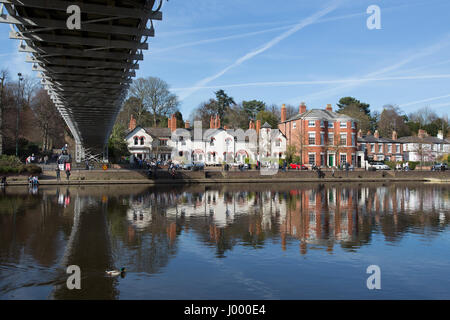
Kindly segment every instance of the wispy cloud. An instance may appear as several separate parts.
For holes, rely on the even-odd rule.
[[[271,48],[277,44],[281,41],[288,37],[307,26],[313,23],[325,15],[336,9],[340,1],[334,1],[324,9],[317,12],[309,17],[304,19],[290,29],[278,36],[268,42],[261,47],[250,52],[238,59],[233,63],[219,72],[209,77],[203,79],[197,82],[193,87],[195,89],[190,89],[185,91],[180,94],[180,99],[183,100],[191,95],[198,90],[194,87],[201,87],[205,86],[212,81],[220,77],[226,73],[230,70],[236,67]]]
[[[442,99],[450,97],[450,94],[446,95],[445,95],[433,97],[425,99],[414,101],[399,105],[401,107],[403,107],[417,104],[424,103],[428,102]]]
[[[424,48],[420,50],[414,54],[405,55],[406,57],[396,63],[389,65],[378,70],[367,74],[361,77],[360,76],[360,80],[352,83],[345,84],[335,87],[329,88],[301,97],[297,97],[289,99],[289,103],[294,103],[301,99],[304,101],[313,100],[319,97],[321,98],[326,97],[341,92],[345,89],[348,90],[351,88],[362,85],[370,81],[369,79],[373,77],[379,76],[401,68],[401,67],[421,58],[431,55],[441,50],[450,44],[450,34],[447,34],[444,38],[430,46]]]
[[[157,53],[174,50],[185,47],[189,47],[197,45],[212,43],[221,41],[237,39],[247,37],[253,36],[266,33],[283,30],[290,29],[288,28],[292,26],[283,26],[285,27],[280,27],[251,32],[245,33],[241,33],[233,35],[221,37],[214,38],[188,42],[173,46],[160,49],[153,50],[151,54]]]
[[[288,86],[311,85],[336,84],[344,84],[348,83],[353,84],[358,84],[359,82],[380,81],[410,80],[437,79],[450,79],[450,74],[437,74],[435,75],[427,75],[405,76],[388,77],[368,78],[335,79],[329,80],[294,81],[263,82],[255,82],[232,84],[219,85],[213,86],[209,86],[182,88],[173,88],[170,90],[177,91],[197,90],[204,89],[232,88],[241,87],[281,87]]]

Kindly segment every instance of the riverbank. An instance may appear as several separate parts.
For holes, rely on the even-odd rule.
[[[286,172],[280,171],[272,175],[263,174],[259,171],[254,170],[246,171],[231,171],[227,172],[215,170],[211,171],[178,171],[173,179],[166,170],[158,171],[156,179],[149,179],[144,170],[131,170],[122,169],[105,171],[97,170],[73,170],[69,180],[66,179],[65,175],[61,175],[61,180],[57,181],[54,171],[44,171],[39,180],[40,185],[89,185],[122,184],[144,184],[148,185],[169,184],[213,184],[236,183],[292,183],[315,182],[409,182],[414,181],[419,182],[450,183],[450,171],[442,172],[420,171],[410,171],[406,172],[400,171],[336,171],[333,176],[332,171],[325,171],[325,177],[319,179],[316,172],[308,171],[290,171]],[[8,176],[8,185],[28,185],[28,177],[24,175],[22,176]]]

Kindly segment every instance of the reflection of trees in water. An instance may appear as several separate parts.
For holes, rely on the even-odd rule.
[[[152,226],[161,222],[161,230],[167,229],[167,224],[176,221],[176,235],[185,230],[193,230],[205,244],[216,247],[217,257],[223,257],[225,252],[237,244],[259,248],[263,248],[268,240],[275,241],[281,240],[282,250],[295,239],[300,241],[300,253],[306,253],[308,246],[322,247],[331,253],[335,244],[339,244],[347,250],[353,250],[370,243],[374,232],[381,232],[388,242],[400,241],[405,233],[423,233],[429,236],[434,236],[448,225],[448,210],[449,204],[448,189],[438,185],[410,185],[381,184],[353,185],[337,184],[339,185],[323,185],[288,187],[277,186],[277,190],[272,191],[270,186],[259,190],[251,190],[237,187],[232,191],[225,188],[206,187],[204,191],[150,192],[142,196],[141,203],[151,203],[155,208],[150,211],[159,213],[160,220],[152,222]],[[174,215],[175,211],[184,213],[182,220]]]
[[[55,194],[47,194],[29,195],[25,193],[9,193],[0,195],[0,259],[12,263],[20,263],[20,260],[24,258],[23,254],[29,255],[42,266],[46,267],[50,266],[56,262],[58,253],[62,248],[61,240],[66,236],[66,227],[70,227],[71,219],[65,217],[63,210],[57,203]]]
[[[106,269],[126,267],[132,272],[158,273],[177,252],[177,242],[183,233],[192,233],[206,246],[214,248],[217,257],[225,257],[227,252],[237,245],[260,249],[272,244],[280,245],[281,251],[292,245],[299,246],[299,252],[305,255],[312,246],[332,252],[336,244],[347,250],[355,250],[371,242],[375,233],[383,235],[385,241],[398,242],[408,233],[422,234],[428,239],[448,228],[450,193],[447,186],[420,184],[367,184],[361,185],[350,184],[310,185],[250,185],[231,185],[223,187],[194,186],[175,189],[151,188],[137,192],[133,191],[90,194],[87,187],[84,193],[73,190],[40,189],[38,195],[29,195],[25,188],[23,192],[9,191],[0,195],[0,263],[13,266],[2,270],[2,287],[18,288],[25,285],[31,286],[42,283],[57,283],[52,298],[116,298],[119,294],[116,288],[118,279],[105,278],[104,273]],[[78,264],[82,269],[84,292],[68,291],[65,287],[66,274],[62,270],[68,264]],[[31,264],[36,272],[26,268],[21,272],[17,266]],[[74,213],[79,212],[79,221],[74,231]],[[20,273],[20,280],[10,277],[13,273]],[[51,272],[37,274],[48,267]],[[140,213],[150,216],[141,220]],[[64,253],[64,266],[59,265]],[[61,271],[55,279],[54,270]]]

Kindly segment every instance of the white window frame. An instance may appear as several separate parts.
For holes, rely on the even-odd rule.
[[[347,122],[340,122],[340,128],[347,128]]]
[[[308,120],[308,127],[315,127],[316,125],[316,121],[314,120]]]
[[[308,132],[308,145],[316,145],[316,133],[314,132]],[[312,144],[310,143],[310,139],[312,138],[313,135],[314,143]]]

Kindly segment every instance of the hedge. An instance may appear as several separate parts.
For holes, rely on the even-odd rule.
[[[0,166],[0,174],[38,174],[42,173],[42,168],[34,164],[29,164],[25,165],[21,165],[16,167],[10,166]]]

